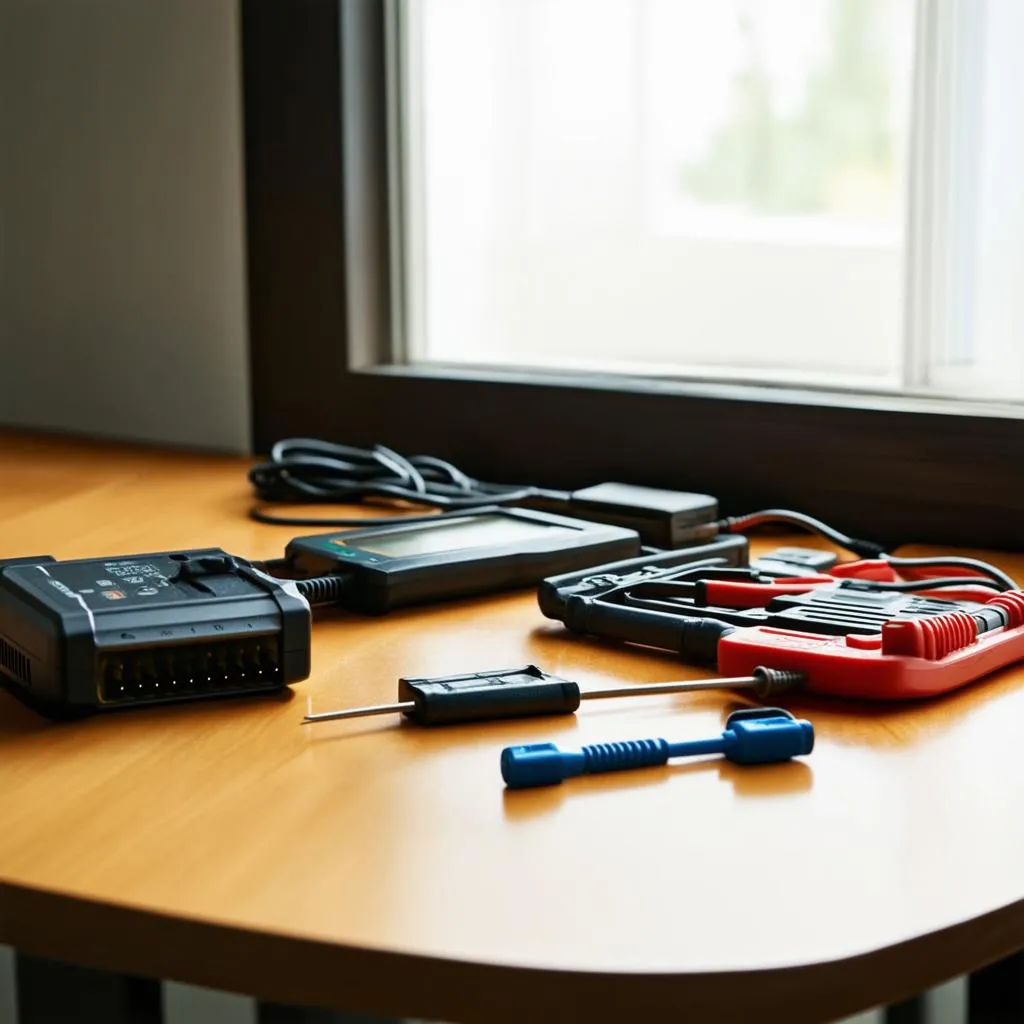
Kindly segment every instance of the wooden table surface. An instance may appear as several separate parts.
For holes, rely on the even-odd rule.
[[[0,942],[85,964],[245,991],[263,998],[448,1020],[632,1019],[683,1013],[687,1021],[824,1020],[917,991],[1024,945],[1024,674],[1012,670],[952,697],[912,706],[878,707],[804,700],[792,708],[813,719],[819,741],[807,761],[745,771],[718,760],[579,780],[551,789],[506,793],[498,773],[498,751],[509,743],[552,739],[568,745],[641,736],[700,737],[717,732],[733,697],[716,693],[601,703],[573,717],[426,730],[382,718],[300,726],[308,697],[316,709],[392,700],[399,675],[429,675],[532,662],[591,686],[701,676],[665,656],[572,639],[541,616],[529,592],[369,618],[323,615],[314,626],[313,675],[287,698],[221,702],[101,716],[74,724],[51,724],[0,694]],[[154,452],[0,433],[0,554],[81,557],[214,545],[255,558],[279,555],[291,531],[250,522],[244,461],[222,457]],[[1002,557],[1006,569],[1024,575],[1024,558]]]

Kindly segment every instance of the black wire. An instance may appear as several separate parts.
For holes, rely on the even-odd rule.
[[[788,509],[767,509],[744,515],[722,519],[719,524],[720,528],[732,532],[742,532],[749,527],[771,522],[797,525],[822,536],[862,558],[872,558],[885,557],[886,548],[874,542],[852,537],[811,516]]]
[[[272,525],[280,525],[304,527],[372,527],[429,522],[455,517],[455,513],[439,513],[393,516],[335,517],[291,516],[274,514],[257,506],[250,509],[249,516],[255,521]],[[492,504],[488,506],[476,506],[462,510],[461,514],[480,513],[499,507]]]
[[[325,605],[338,603],[351,585],[351,577],[335,574],[313,577],[296,581],[296,587],[300,594],[312,605]]]
[[[350,504],[402,502],[436,510],[428,514],[411,514],[383,517],[318,517],[274,514],[257,505],[250,510],[250,517],[260,522],[286,526],[349,527],[412,524],[432,521],[443,515],[478,512],[541,497],[550,506],[563,507],[569,504],[569,494],[528,486],[511,486],[484,482],[471,477],[447,461],[427,455],[405,456],[383,445],[362,448],[307,438],[290,438],[274,443],[268,460],[251,468],[248,476],[261,503]],[[895,567],[966,567],[1001,584],[1006,589],[1018,589],[1015,581],[996,567],[975,559],[950,556],[906,558],[890,555],[882,545],[850,536],[809,515],[786,509],[768,509],[718,521],[721,531],[738,532],[769,522],[797,525],[818,534],[862,558],[883,558]]]
[[[996,580],[982,577],[961,576],[893,582],[846,579],[839,581],[842,589],[854,591],[877,591],[908,592],[964,587],[969,585],[982,587],[1002,592],[1008,589],[1014,589]]]
[[[801,526],[826,538],[862,558],[879,558],[886,561],[895,568],[930,567],[936,568],[949,567],[968,568],[1001,584],[1002,589],[1017,589],[1017,584],[1011,577],[994,566],[980,560],[956,556],[936,556],[913,558],[896,556],[888,553],[885,548],[873,542],[851,537],[813,517],[795,511],[783,509],[768,509],[719,521],[720,528],[732,532],[742,532],[749,528],[769,522],[786,523]],[[968,578],[964,577],[960,582],[967,582]]]
[[[1003,584],[986,578],[961,576],[917,581],[890,582],[848,579],[836,579],[839,588],[853,592],[863,591],[910,592],[959,587],[974,585],[1002,592],[1007,589]],[[686,599],[695,593],[695,583],[678,580],[649,580],[639,585],[635,584],[621,588],[623,602],[632,606],[668,607],[679,606],[675,603]],[[690,603],[682,607],[697,607]],[[606,599],[610,594],[606,593],[601,596]],[[780,582],[785,583],[784,577]]]
[[[257,505],[250,510],[250,517],[260,522],[293,526],[348,526],[409,524],[433,520],[440,514],[482,510],[538,497],[564,501],[568,496],[534,487],[491,484],[472,478],[452,464],[430,455],[405,456],[383,445],[361,448],[307,438],[290,438],[274,443],[268,460],[251,468],[248,476],[261,503],[358,504],[369,502],[403,502],[440,511],[424,515],[404,515],[380,518],[342,517],[320,518],[308,516],[278,515]]]
[[[903,557],[889,555],[885,559],[896,568],[922,568],[929,567],[936,568],[951,567],[968,568],[993,580],[1002,585],[1004,590],[1019,589],[1016,581],[997,567],[980,560],[966,557],[954,556]],[[961,582],[981,582],[968,577],[961,577]]]
[[[279,557],[253,562],[254,567],[270,575],[274,576],[281,572],[287,571],[290,566],[289,558]]]

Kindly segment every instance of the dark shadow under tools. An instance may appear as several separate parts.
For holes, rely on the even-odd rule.
[[[743,766],[716,757],[661,766],[576,777],[556,785],[532,788],[503,790],[504,815],[510,820],[526,820],[553,811],[565,800],[607,795],[610,789],[616,791],[663,784],[681,776],[717,771],[720,783],[731,785],[734,796],[743,799],[752,798],[763,799],[775,796],[787,796],[811,790],[814,772],[808,763],[796,760],[771,765]]]

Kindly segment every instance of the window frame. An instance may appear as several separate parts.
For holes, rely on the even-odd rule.
[[[402,311],[391,285],[398,268],[389,239],[401,228],[388,192],[402,156],[388,151],[388,119],[397,116],[386,87],[390,0],[241,0],[249,316],[253,433],[258,452],[284,436],[312,436],[438,455],[485,479],[569,488],[611,479],[715,494],[726,514],[770,506],[798,507],[854,533],[889,542],[921,541],[1009,548],[1024,547],[1018,521],[1024,508],[1024,428],[1019,411],[1006,407],[957,405],[931,399],[589,374],[577,375],[389,363],[392,336],[401,332]]]

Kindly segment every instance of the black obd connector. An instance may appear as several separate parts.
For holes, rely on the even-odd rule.
[[[72,717],[90,712],[211,697],[277,691],[309,676],[311,617],[309,605],[292,582],[273,579],[242,559],[214,548],[60,562],[48,556],[0,560],[0,682],[24,701],[50,717]]]

